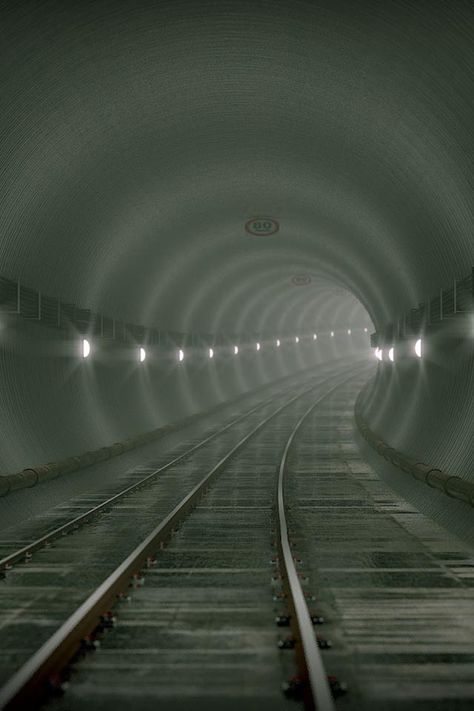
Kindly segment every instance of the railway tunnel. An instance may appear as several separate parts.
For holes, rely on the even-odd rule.
[[[3,1],[0,5],[0,167],[0,707],[4,709],[169,709],[468,710],[474,703],[474,244],[473,240],[474,8],[468,0],[362,0],[200,0]]]

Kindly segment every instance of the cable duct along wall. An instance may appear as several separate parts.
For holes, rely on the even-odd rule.
[[[369,354],[368,320],[363,308],[349,295],[336,291],[332,296],[325,291],[320,307],[324,313],[328,309],[327,329],[314,341],[312,336],[282,337],[278,348],[275,339],[261,339],[259,352],[254,341],[242,340],[237,354],[227,342],[219,344],[218,338],[203,338],[186,348],[184,362],[179,362],[177,343],[192,342],[185,334],[178,334],[179,340],[168,339],[147,345],[145,362],[139,360],[139,344],[128,329],[129,338],[110,339],[99,334],[90,336],[92,351],[89,358],[83,359],[80,348],[84,332],[71,321],[61,329],[11,313],[1,315],[0,382],[3,395],[0,422],[3,435],[0,447],[0,472],[9,475],[22,469],[70,458],[126,440],[141,438],[143,434],[203,411],[293,373],[340,359],[345,363]],[[207,344],[216,340],[213,356],[210,360]],[[352,320],[353,328],[347,329],[347,317]]]
[[[473,506],[474,480],[473,394],[474,372],[474,269],[470,274],[447,289],[440,289],[437,295],[409,311],[395,321],[380,327],[370,338],[379,364],[376,375],[361,392],[356,403],[355,419],[360,432],[375,451],[398,469],[398,474],[373,457],[374,465],[389,478],[390,483],[427,513],[446,525],[453,527],[453,511],[456,520],[455,527],[459,534],[474,538],[473,518],[462,508],[458,509],[438,496],[411,485],[406,479],[406,474],[455,499]]]
[[[361,413],[361,404],[364,394],[362,389],[355,406],[355,419],[360,432],[376,452],[403,472],[451,497],[464,502],[474,507],[474,482],[464,480],[460,477],[444,472],[435,466],[420,462],[393,448],[369,428]]]
[[[474,487],[474,347],[474,332],[468,327],[460,330],[454,323],[423,341],[423,358],[401,358],[393,363],[386,359],[379,363],[375,377],[368,384],[358,401],[360,416],[366,426],[391,448],[413,462],[426,464],[425,474],[431,470],[441,470],[448,476],[458,477],[469,487]],[[419,486],[397,468],[392,471],[389,466],[384,464],[379,454],[370,460],[393,486],[423,511],[448,527],[455,520],[458,532],[471,536],[474,532],[472,512],[469,507],[462,504],[456,507],[440,492],[435,492],[424,486]]]
[[[3,4],[0,86],[4,107],[0,138],[0,273],[41,293],[59,294],[64,302],[81,304],[92,312],[117,315],[127,323],[158,324],[164,332],[205,334],[309,334],[318,329],[341,331],[331,344],[318,343],[322,360],[349,354],[350,315],[364,314],[357,324],[365,327],[370,319],[379,335],[413,306],[431,296],[429,317],[436,316],[438,290],[464,278],[474,261],[472,175],[474,147],[473,3],[424,0],[352,3],[335,0],[280,2],[261,0],[170,0],[119,4],[102,0],[64,5],[21,1]],[[313,344],[304,342],[296,349],[238,355],[238,365],[231,359],[205,359],[179,370],[178,363],[147,357],[143,371],[130,356],[132,341],[113,348],[102,341],[92,362],[78,363],[77,338],[43,330],[32,309],[27,324],[1,317],[2,469],[7,471],[93,449],[153,428],[314,362]],[[426,339],[423,358],[380,363],[360,406],[368,426],[394,449],[470,481],[473,469],[473,328],[461,333],[443,329]],[[249,233],[249,220],[278,225],[266,235]],[[444,504],[425,498],[426,507],[442,516]]]

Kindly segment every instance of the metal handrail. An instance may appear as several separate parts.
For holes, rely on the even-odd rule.
[[[372,334],[371,342],[373,346],[380,346],[386,338],[386,332],[396,333],[400,339],[418,332],[434,324],[441,323],[451,317],[465,314],[474,307],[474,266],[469,275],[459,280],[454,279],[451,286],[446,289],[439,289],[438,294],[405,313],[394,324],[389,323],[379,332]]]

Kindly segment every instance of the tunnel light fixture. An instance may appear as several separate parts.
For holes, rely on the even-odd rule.
[[[210,348],[209,349],[208,354],[210,359],[212,359],[214,356],[214,351],[212,347]]]
[[[378,347],[376,347],[374,353],[376,358],[380,361],[382,361],[383,357],[383,350]]]
[[[348,335],[351,335],[351,329],[348,329],[347,331]]]
[[[317,335],[315,332],[313,335],[313,341],[316,341],[317,339]]]
[[[334,337],[334,331],[331,331],[330,336],[333,337]]]
[[[300,340],[298,336],[295,336],[295,343],[299,343],[299,339]]]
[[[389,360],[392,362],[394,362],[394,348],[393,346],[389,348],[388,354]]]
[[[178,361],[181,362],[184,360],[184,351],[181,349],[179,349],[178,352]]]
[[[365,334],[366,333],[368,332],[368,328],[366,326],[364,329]]]
[[[258,341],[256,344],[256,350],[259,351],[260,351],[261,347],[261,345]]]
[[[238,355],[239,351],[239,348],[236,344],[233,349],[234,355]]]
[[[281,343],[280,339],[277,339],[276,342],[276,347],[280,347]]]
[[[420,337],[416,342],[414,347],[415,353],[418,358],[422,358],[423,347],[422,340]]]
[[[84,359],[89,357],[91,350],[91,345],[88,339],[84,338],[82,341],[81,352],[82,350],[82,356]]]
[[[147,354],[145,348],[141,347],[139,349],[139,362],[143,363],[146,359]]]

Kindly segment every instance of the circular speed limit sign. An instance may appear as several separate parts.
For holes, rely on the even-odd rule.
[[[306,274],[302,274],[300,275],[296,275],[292,277],[291,282],[293,285],[298,286],[303,286],[307,285],[311,283],[311,276]]]
[[[264,217],[260,217],[258,218],[252,218],[245,223],[245,229],[247,233],[257,236],[269,236],[275,234],[279,229],[279,225],[278,221],[272,218]]]

